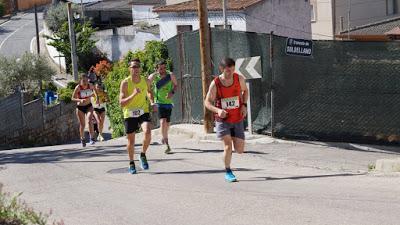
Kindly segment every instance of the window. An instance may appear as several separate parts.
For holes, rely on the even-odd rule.
[[[224,29],[224,25],[215,25],[215,28],[220,29]],[[232,30],[232,25],[227,25],[227,29],[230,30]]]
[[[189,32],[193,30],[193,26],[191,25],[178,25],[177,27],[177,31],[178,35],[180,33]]]
[[[316,3],[312,3],[310,4],[311,8],[311,22],[316,22],[317,20],[317,13],[316,8],[317,10]]]

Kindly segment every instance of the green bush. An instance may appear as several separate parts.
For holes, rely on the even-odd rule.
[[[122,61],[114,64],[111,72],[107,76],[104,82],[109,96],[110,101],[107,106],[107,115],[110,120],[110,124],[113,132],[112,134],[114,138],[119,137],[124,135],[124,126],[123,121],[124,121],[121,108],[119,104],[119,98],[120,84],[123,79],[129,76],[128,62],[135,58],[139,58],[142,63],[142,75],[145,77],[154,72],[156,62],[161,59],[166,59],[170,66],[172,61],[168,59],[168,53],[166,45],[162,42],[156,41],[149,41],[146,45],[144,50],[134,52],[130,52],[126,55]]]
[[[0,186],[0,224],[5,225],[20,225],[25,224],[44,225],[49,224],[48,219],[50,215],[45,214],[36,212],[24,202],[17,200],[22,193],[12,196],[10,194],[2,192]],[[63,222],[55,222],[52,224],[63,224]]]
[[[66,103],[70,103],[72,101],[71,98],[74,90],[77,84],[77,83],[72,81],[68,83],[66,88],[62,88],[58,89],[57,94],[58,92],[58,98],[60,101],[64,101]]]
[[[0,17],[4,15],[5,13],[5,6],[2,0],[0,0]]]

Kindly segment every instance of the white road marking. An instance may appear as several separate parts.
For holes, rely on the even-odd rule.
[[[17,29],[10,34],[1,42],[0,47],[0,51],[6,41],[17,32],[26,26],[32,23],[33,22],[35,21],[31,21],[27,23]]]
[[[34,48],[33,50],[34,46],[34,42],[36,41],[36,37],[33,37],[30,44],[30,52],[33,53],[34,53]],[[41,35],[44,31],[45,30],[43,30],[39,32],[39,39]]]

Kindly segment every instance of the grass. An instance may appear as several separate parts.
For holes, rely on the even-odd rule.
[[[36,212],[23,201],[19,200],[19,197],[23,194],[21,193],[11,195],[10,193],[6,193],[2,191],[2,186],[0,183],[0,224],[3,225],[45,225],[50,224],[48,220],[49,216],[50,216],[51,212],[48,214],[44,214],[40,212]],[[53,222],[52,225],[62,225],[65,223],[61,222]]]

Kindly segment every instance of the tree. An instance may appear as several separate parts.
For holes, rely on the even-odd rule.
[[[92,28],[90,22],[83,23],[85,24],[76,23],[74,27],[75,32],[76,36],[76,47],[78,58],[85,58],[90,57],[95,46],[96,41],[90,38],[96,30],[95,28]],[[54,32],[53,36],[44,36],[52,41],[48,44],[58,49],[57,50],[65,56],[67,67],[67,69],[70,69],[71,61],[71,48],[69,36],[69,31],[68,22],[64,22],[58,31]],[[78,65],[81,70],[87,70],[86,66],[80,63],[81,60],[78,60]]]
[[[52,32],[56,32],[61,28],[64,23],[68,21],[68,17],[67,6],[65,3],[60,3],[58,4],[54,4],[46,11],[45,16],[45,20],[46,24],[48,27]],[[76,5],[72,5],[72,10],[74,11],[79,10],[77,6]]]
[[[26,91],[36,94],[39,94],[39,81],[43,81],[47,82],[51,81],[51,76],[55,74],[55,72],[48,64],[45,58],[29,53],[25,53],[18,61],[15,57],[10,59],[5,57],[0,57],[0,97],[4,97],[11,93],[15,90],[20,87]]]
[[[104,79],[111,70],[112,69],[112,65],[107,61],[109,60],[102,60],[97,63],[94,70],[96,74]]]

